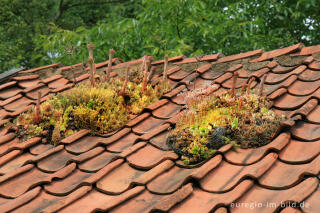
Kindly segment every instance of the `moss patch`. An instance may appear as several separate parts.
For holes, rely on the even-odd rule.
[[[270,142],[272,138],[280,126],[281,122],[286,118],[276,115],[273,111],[268,109],[269,101],[264,97],[260,97],[254,94],[241,96],[231,97],[228,94],[226,95],[199,98],[194,92],[191,92],[186,96],[188,108],[179,120],[175,128],[170,133],[167,140],[168,144],[180,155],[185,164],[193,164],[198,163],[211,157],[219,148],[228,143],[232,143],[235,147],[239,146],[243,148],[249,148],[262,146]]]
[[[37,136],[45,136],[49,142],[56,144],[63,138],[72,134],[78,129],[87,128],[94,134],[106,134],[114,131],[124,126],[129,120],[131,115],[139,114],[145,107],[155,102],[165,93],[171,89],[169,82],[161,82],[155,86],[147,85],[146,90],[142,91],[143,83],[128,82],[126,88],[125,95],[120,92],[123,87],[123,82],[120,78],[116,78],[107,83],[101,83],[93,87],[88,84],[82,84],[64,93],[52,97],[40,105],[40,122],[37,122],[37,110],[34,109],[22,114],[15,119],[14,125],[16,125],[21,137],[25,139]]]

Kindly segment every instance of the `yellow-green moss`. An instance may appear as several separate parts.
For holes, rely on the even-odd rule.
[[[35,122],[33,110],[31,110],[18,116],[15,122],[29,137],[40,136],[49,134],[49,139],[55,144],[59,143],[62,137],[66,137],[75,131],[75,129],[85,128],[90,130],[94,134],[103,134],[112,132],[124,126],[129,120],[131,114],[138,114],[147,106],[159,100],[162,95],[170,90],[172,86],[167,82],[161,82],[154,86],[148,85],[144,92],[141,91],[142,83],[137,84],[132,82],[128,82],[126,90],[126,97],[122,96],[119,92],[123,86],[123,80],[116,78],[106,83],[100,83],[93,87],[88,84],[79,85],[64,93],[52,97],[40,105],[41,121],[38,125]]]
[[[180,154],[186,164],[196,163],[208,158],[218,149],[227,143],[231,143],[244,148],[255,147],[267,144],[270,140],[272,136],[279,127],[284,117],[278,116],[271,110],[267,109],[270,103],[265,97],[261,97],[253,94],[251,95],[239,96],[232,98],[228,95],[214,96],[200,99],[196,96],[191,98],[192,94],[187,98],[188,108],[179,120],[175,128],[171,132],[168,138],[168,142],[178,154]]]

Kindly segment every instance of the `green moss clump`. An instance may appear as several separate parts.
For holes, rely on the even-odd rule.
[[[106,134],[114,131],[124,126],[130,120],[130,115],[134,115],[139,113],[147,106],[155,102],[165,93],[171,89],[169,82],[161,82],[154,86],[148,85],[144,92],[141,91],[142,83],[127,82],[126,96],[121,95],[119,92],[123,86],[123,80],[115,78],[106,83],[101,83],[93,87],[88,84],[79,85],[68,91],[50,98],[40,105],[40,113],[41,123],[35,123],[35,113],[31,110],[18,116],[14,122],[24,134],[20,135],[27,135],[28,138],[38,136],[46,136],[48,140],[55,144],[59,143],[61,139],[71,134],[80,128],[90,129],[93,134]]]
[[[276,115],[273,111],[268,109],[269,103],[266,97],[261,97],[254,94],[242,96],[230,97],[228,94],[224,95],[200,98],[196,95],[189,94],[187,101],[188,108],[179,120],[175,128],[171,132],[168,138],[168,142],[177,153],[181,155],[183,161],[187,164],[194,164],[209,158],[214,152],[225,144],[230,143],[238,147],[246,148],[262,146],[270,142],[271,139],[281,124],[285,117]]]

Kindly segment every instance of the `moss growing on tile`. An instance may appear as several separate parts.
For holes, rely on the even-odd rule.
[[[40,105],[40,121],[38,124],[35,119],[38,115],[34,109],[20,115],[15,119],[14,124],[17,126],[21,136],[25,139],[37,136],[42,136],[54,144],[58,144],[60,140],[72,134],[79,129],[89,129],[94,134],[106,134],[117,130],[125,125],[129,120],[131,115],[139,114],[146,106],[155,102],[165,93],[171,89],[169,82],[161,82],[155,86],[147,85],[145,90],[142,92],[142,83],[127,82],[125,89],[125,95],[121,94],[123,90],[124,81],[119,78],[112,78],[109,82],[99,83],[94,86],[90,86],[90,84],[85,84],[79,85],[64,93],[53,96]]]
[[[231,143],[236,147],[247,148],[259,147],[265,145],[271,141],[274,135],[280,127],[281,123],[285,118],[281,116],[276,115],[273,111],[268,109],[270,103],[265,96],[261,97],[255,94],[243,95],[236,94],[233,98],[230,94],[215,96],[203,96],[195,91],[193,91],[186,95],[187,105],[187,109],[180,118],[175,127],[170,133],[167,139],[168,144],[180,155],[185,164],[193,164],[198,163],[211,157],[218,149],[226,144]]]

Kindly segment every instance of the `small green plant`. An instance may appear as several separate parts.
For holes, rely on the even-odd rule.
[[[90,130],[94,134],[104,134],[112,132],[124,126],[129,120],[131,115],[139,114],[146,106],[155,102],[165,93],[171,89],[169,82],[161,82],[154,86],[146,84],[146,78],[141,83],[136,83],[128,81],[129,69],[128,65],[126,72],[126,77],[124,81],[119,78],[113,78],[106,82],[96,83],[92,87],[92,82],[89,84],[81,84],[62,94],[55,95],[40,105],[40,100],[41,94],[39,95],[36,110],[31,110],[18,116],[13,123],[29,138],[36,136],[44,136],[54,144],[58,144],[61,139],[71,134],[78,129],[85,128]],[[145,86],[144,90],[141,89]]]
[[[180,118],[175,127],[168,136],[167,141],[174,151],[180,155],[185,164],[192,164],[200,162],[211,157],[219,148],[228,143],[232,144],[235,150],[239,147],[248,148],[262,146],[270,142],[276,131],[277,131],[285,117],[276,115],[273,111],[268,109],[270,103],[266,97],[248,93],[248,95],[238,95],[232,89],[230,94],[215,96],[202,96],[194,91],[189,92],[185,96],[187,104],[187,109]],[[236,76],[233,84],[236,84]],[[249,87],[253,80],[248,84]]]

